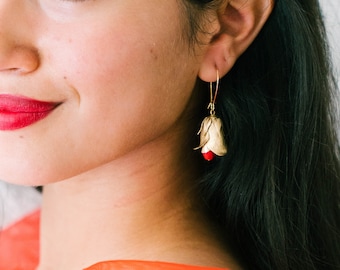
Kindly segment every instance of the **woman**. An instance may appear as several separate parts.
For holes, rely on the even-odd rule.
[[[211,269],[339,269],[339,177],[340,169],[332,106],[334,83],[330,74],[324,30],[318,5],[315,0],[232,0],[182,0],[114,1],[3,0],[0,7],[0,79],[1,83],[0,116],[1,178],[19,185],[44,185],[41,217],[39,269]],[[201,143],[195,137],[203,119],[207,117],[200,130]],[[211,133],[221,140],[206,143]],[[202,158],[199,150],[193,151],[198,145],[208,162]]]

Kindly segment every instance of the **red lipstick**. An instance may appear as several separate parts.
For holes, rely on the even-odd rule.
[[[44,118],[56,108],[60,103],[40,101],[24,97],[4,94],[0,96],[0,130],[14,130],[22,128],[31,125],[40,120]]]

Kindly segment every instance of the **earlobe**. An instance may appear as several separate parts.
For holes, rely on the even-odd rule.
[[[198,75],[200,79],[207,82],[216,80],[216,70],[218,70],[223,77],[233,66],[240,55],[246,50],[256,37],[262,28],[271,13],[273,6],[273,0],[232,0],[223,5],[222,11],[218,15],[218,19],[220,26],[220,31],[216,34],[212,36],[206,50]]]

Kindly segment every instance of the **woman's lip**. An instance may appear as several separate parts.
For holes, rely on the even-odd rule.
[[[58,102],[54,102],[40,101],[24,97],[16,96],[12,95],[2,94],[0,97],[0,130],[13,130],[22,128],[31,125],[36,122],[46,117],[50,113],[59,105],[62,103]]]

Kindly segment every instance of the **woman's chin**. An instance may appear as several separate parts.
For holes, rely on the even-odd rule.
[[[12,171],[12,172],[7,170],[1,172],[1,167],[0,170],[0,177],[1,181],[7,182],[7,183],[16,185],[25,186],[30,186],[34,187],[39,186],[44,186],[44,185],[60,181],[60,179],[58,179],[54,176],[52,177],[47,174],[42,174],[36,171],[34,172],[24,172]]]

